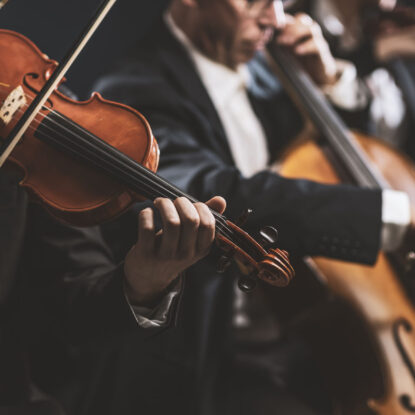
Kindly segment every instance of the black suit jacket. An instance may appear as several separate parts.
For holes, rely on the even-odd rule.
[[[266,170],[250,178],[243,177],[235,166],[219,116],[202,83],[191,60],[184,49],[173,37],[161,22],[146,40],[141,43],[116,70],[100,80],[95,87],[106,98],[125,103],[137,109],[147,117],[159,143],[161,152],[159,174],[202,201],[218,194],[224,196],[228,201],[227,215],[234,219],[246,208],[253,208],[254,212],[247,225],[252,232],[265,225],[276,225],[280,234],[280,245],[302,255],[324,255],[348,260],[374,263],[378,251],[381,222],[381,192],[374,190],[364,190],[349,186],[326,186],[304,180],[288,180]],[[170,386],[160,390],[172,413],[215,413],[213,397],[218,386],[218,375],[230,343],[233,290],[233,278],[217,274],[215,258],[211,256],[188,271],[179,320],[178,335],[173,343],[169,342],[165,357],[170,363],[182,361],[182,368],[169,383],[164,375],[165,383],[187,392],[173,399]],[[251,103],[266,132],[270,152],[274,154],[296,135],[302,124],[300,116],[262,59],[258,57],[248,64],[254,81],[249,92]],[[162,401],[150,413],[162,413]]]
[[[115,369],[123,361],[126,367],[129,363],[125,345],[134,346],[139,358],[137,364],[141,369],[134,374],[137,387],[145,395],[153,385],[149,365],[165,365],[159,359],[151,357],[144,351],[165,343],[169,333],[157,333],[139,328],[126,301],[122,284],[123,279],[122,267],[116,264],[99,228],[80,229],[67,226],[55,220],[40,207],[28,201],[25,191],[17,186],[18,177],[1,171],[0,180],[0,414],[46,415],[69,414],[118,414],[124,400],[123,380],[118,376]]]
[[[216,194],[224,196],[228,203],[227,213],[233,219],[246,208],[251,208],[255,211],[247,225],[254,229],[262,225],[276,225],[280,231],[280,245],[302,255],[319,255],[371,264],[375,261],[379,247],[381,220],[381,191],[362,189],[347,185],[327,186],[304,180],[290,180],[267,171],[261,172],[250,178],[243,177],[235,166],[220,119],[186,51],[170,33],[162,22],[152,34],[123,64],[119,70],[101,79],[96,88],[107,98],[125,103],[136,108],[148,118],[160,146],[161,154],[159,173],[186,191],[202,200],[206,200]],[[249,91],[252,105],[265,130],[271,155],[281,148],[298,132],[302,124],[299,114],[290,102],[263,59],[259,56],[248,65],[254,81]]]

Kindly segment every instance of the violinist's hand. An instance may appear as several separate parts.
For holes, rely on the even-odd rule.
[[[215,236],[215,219],[208,207],[220,213],[224,212],[226,205],[225,199],[218,197],[214,197],[205,204],[201,203],[192,204],[188,199],[181,197],[173,202],[169,199],[163,198],[156,199],[154,204],[160,213],[163,225],[163,230],[156,234],[152,209],[146,208],[139,213],[138,222],[138,239],[136,243],[127,255],[124,266],[126,293],[130,302],[135,305],[151,305],[163,295],[164,291],[180,273],[203,257],[208,253]]]
[[[276,38],[277,44],[291,48],[295,55],[299,57],[306,69],[317,84],[322,85],[331,85],[337,81],[338,73],[336,62],[331,53],[328,44],[324,38],[320,26],[309,16],[303,13],[299,13],[294,16],[290,15],[286,15],[286,20],[283,27],[279,27],[280,32]]]

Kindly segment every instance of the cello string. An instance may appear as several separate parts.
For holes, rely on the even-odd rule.
[[[348,130],[341,119],[324,98],[318,93],[314,84],[299,66],[297,62],[285,51],[280,48],[274,48],[273,52],[280,68],[289,81],[296,92],[302,98],[302,102],[306,107],[307,111],[312,117],[322,131],[336,153],[349,169],[356,182],[362,185],[368,185],[381,188],[387,187],[387,184],[373,169],[370,162],[356,142],[347,132]]]

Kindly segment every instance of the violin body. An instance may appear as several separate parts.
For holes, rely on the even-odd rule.
[[[157,143],[145,118],[137,111],[125,105],[105,100],[98,93],[94,93],[88,101],[78,102],[66,96],[59,91],[55,91],[24,136],[23,141],[14,150],[8,161],[18,168],[22,174],[21,184],[56,217],[79,226],[92,225],[108,220],[120,214],[142,197],[108,176],[79,160],[72,159],[35,136],[39,127],[47,118],[51,118],[48,126],[44,128],[43,135],[53,135],[55,129],[61,132],[71,128],[75,123],[151,170],[156,171],[158,165],[159,153]],[[26,104],[15,108],[11,107],[15,112],[7,124],[0,119],[0,140],[6,137],[17,122],[20,113],[26,109],[31,100],[41,89],[56,67],[58,63],[48,58],[29,40],[20,34],[6,30],[0,30],[0,101],[4,103],[16,87],[21,87],[25,95]],[[64,126],[58,126],[54,119],[63,119],[59,114],[71,114],[70,120],[65,119]]]
[[[415,310],[402,285],[399,276],[386,255],[381,253],[374,267],[321,258],[313,258],[312,261],[332,294],[337,298],[347,302],[349,311],[346,319],[356,318],[363,327],[363,339],[359,340],[355,330],[342,334],[348,341],[338,350],[328,350],[318,352],[325,360],[329,354],[335,355],[330,364],[330,372],[339,378],[339,382],[346,391],[332,391],[334,395],[342,395],[344,400],[340,405],[345,414],[403,415],[415,412]],[[336,184],[342,181],[333,164],[315,140],[301,138],[288,148],[279,163],[278,172],[286,177],[295,178],[304,178],[327,184]],[[370,160],[377,166],[392,188],[408,192],[413,206],[415,206],[415,169],[411,161],[383,142],[366,136],[354,134],[355,138]],[[346,360],[352,345],[356,341],[362,341],[361,352],[365,354],[360,359],[375,359],[376,372],[353,374],[353,378],[345,379],[346,374],[339,369],[341,361]],[[320,344],[329,339],[330,335],[324,332],[324,338]],[[364,341],[369,347],[363,348]],[[355,366],[356,360],[349,363]]]

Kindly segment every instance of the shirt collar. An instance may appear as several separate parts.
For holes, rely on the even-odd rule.
[[[236,70],[232,70],[224,65],[214,61],[203,54],[195,47],[186,35],[177,25],[170,14],[166,13],[164,17],[167,26],[175,37],[187,51],[193,61],[206,88],[214,100],[216,105],[222,106],[226,106],[229,101],[238,90],[247,88],[250,81],[250,76],[247,65],[243,64],[238,66]]]

